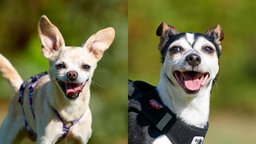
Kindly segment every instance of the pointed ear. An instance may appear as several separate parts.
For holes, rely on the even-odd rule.
[[[164,22],[162,22],[157,29],[156,34],[156,35],[160,37],[160,42],[158,46],[160,51],[163,51],[163,48],[165,44],[168,40],[170,35],[175,35],[179,33],[176,29],[175,27],[171,26]]]
[[[165,22],[162,22],[157,29],[156,34],[158,36],[163,36],[167,33],[169,33],[173,35],[175,35],[179,33],[176,29],[175,27],[169,25]]]
[[[111,27],[98,31],[95,35],[94,33],[86,42],[83,47],[88,49],[99,61],[103,55],[104,51],[109,48],[109,47],[113,41],[115,36],[115,30]]]
[[[205,34],[214,39],[215,43],[216,42],[219,46],[221,42],[224,38],[224,34],[220,25],[219,24],[213,28],[208,30]]]
[[[56,26],[52,24],[48,18],[44,15],[39,19],[38,26],[38,31],[41,42],[42,48],[42,52],[45,57],[49,59],[53,58],[54,54],[59,51],[60,48],[65,46],[65,43],[63,38],[60,32]]]
[[[162,58],[162,63],[164,60],[165,54],[167,50],[165,47],[166,42],[169,40],[170,36],[173,36],[179,34],[179,33],[176,29],[175,27],[171,26],[164,22],[162,22],[157,29],[156,34],[156,35],[160,37],[160,43],[159,41],[158,47],[160,51]]]

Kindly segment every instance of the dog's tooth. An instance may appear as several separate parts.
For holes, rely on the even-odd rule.
[[[184,81],[184,77],[183,73],[182,74],[181,72],[179,76],[181,81]]]
[[[204,75],[203,74],[200,76],[200,80],[203,80],[204,79]]]

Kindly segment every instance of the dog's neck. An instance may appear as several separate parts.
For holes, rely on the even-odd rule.
[[[64,98],[65,96],[63,92],[59,87],[57,84],[57,82],[53,80],[50,80],[49,85],[47,89],[47,96],[49,96],[49,102],[51,106],[54,106],[54,108],[64,120],[68,122],[76,120],[82,116],[89,108],[90,92],[90,88],[89,90],[90,84],[92,82],[88,81],[87,83],[84,87],[78,98],[74,100],[69,100],[66,98]]]
[[[175,86],[166,78],[165,74],[162,69],[159,83],[157,87],[158,92],[161,99],[164,104],[165,105],[172,111],[182,120],[189,125],[192,125],[198,127],[204,127],[207,123],[208,122],[209,110],[210,96],[211,86],[206,87],[201,89],[196,95],[197,96],[189,96],[183,91],[181,91]]]

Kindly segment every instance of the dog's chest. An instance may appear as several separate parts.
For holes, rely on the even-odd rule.
[[[152,144],[172,144],[172,143],[168,138],[167,136],[163,134],[163,135],[160,136],[155,139]]]

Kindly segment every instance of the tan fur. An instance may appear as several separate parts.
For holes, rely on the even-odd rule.
[[[18,73],[8,60],[1,54],[0,55],[0,71],[2,74],[4,78],[6,78],[14,90],[14,91],[18,91],[19,88],[23,81],[21,77],[20,77]]]
[[[50,65],[49,74],[44,76],[39,79],[35,87],[33,95],[33,111],[34,109],[36,120],[33,119],[30,107],[28,95],[28,88],[25,89],[24,100],[24,107],[26,118],[31,129],[37,133],[37,139],[33,139],[38,143],[43,144],[52,144],[57,142],[58,138],[62,135],[63,131],[62,130],[63,124],[53,111],[53,109],[57,110],[66,125],[70,125],[70,122],[81,118],[79,122],[71,127],[67,136],[60,143],[87,143],[92,134],[91,125],[92,121],[91,112],[89,107],[91,78],[99,60],[103,57],[103,52],[110,46],[115,36],[115,32],[113,28],[108,28],[101,30],[90,37],[82,47],[70,47],[66,46],[63,38],[58,28],[51,23],[46,16],[42,16],[39,21],[38,28],[39,35],[42,45],[42,53],[48,60]],[[19,95],[16,93],[12,98],[9,107],[8,113],[0,129],[0,143],[4,143],[8,144],[15,143],[20,143],[21,139],[28,135],[25,129],[23,114],[20,104],[18,103]],[[21,84],[22,80],[19,75],[7,59],[0,55],[0,70],[5,78],[9,81],[13,88],[17,92]],[[65,83],[71,83],[67,73],[74,70],[77,74],[77,78],[74,83],[83,83],[84,85],[82,90],[75,99],[69,99],[63,90],[57,79],[62,81]],[[60,62],[65,63],[66,68],[57,69],[56,66]],[[84,64],[91,65],[91,70],[83,69]]]

